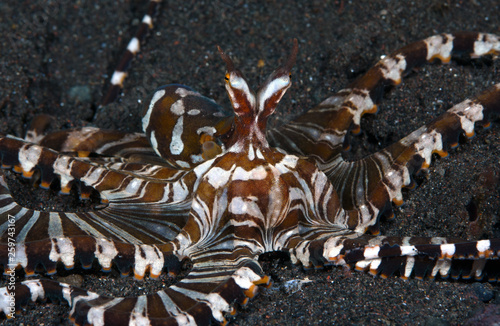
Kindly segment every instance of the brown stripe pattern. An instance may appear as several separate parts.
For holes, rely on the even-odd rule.
[[[16,308],[32,301],[55,298],[70,305],[69,318],[78,325],[208,325],[213,321],[224,324],[237,305],[245,304],[256,293],[258,285],[268,285],[271,279],[264,275],[258,260],[260,254],[277,250],[289,253],[292,261],[307,268],[335,264],[386,277],[397,275],[403,278],[446,278],[500,281],[500,238],[471,241],[436,237],[388,237],[377,235],[380,214],[402,201],[401,188],[410,184],[412,174],[430,165],[433,152],[444,157],[462,133],[471,138],[476,122],[486,126],[500,111],[500,84],[454,106],[441,116],[385,149],[358,161],[347,161],[341,156],[348,131],[358,132],[360,119],[364,113],[374,112],[385,85],[396,84],[413,67],[438,58],[446,63],[454,52],[467,52],[473,57],[500,53],[500,39],[493,34],[459,33],[437,35],[409,45],[384,58],[361,78],[295,120],[278,129],[266,130],[267,120],[291,84],[291,73],[298,51],[296,39],[287,62],[274,71],[256,93],[252,91],[243,75],[223,50],[218,49],[227,67],[226,88],[235,112],[228,116],[212,101],[182,85],[169,85],[158,88],[143,112],[143,133],[125,133],[88,128],[45,134],[48,118],[35,119],[25,140],[9,136],[0,136],[0,160],[4,170],[11,169],[43,188],[60,187],[62,195],[75,189],[83,200],[88,198],[89,189],[100,194],[100,203],[85,211],[46,211],[21,207],[12,196],[4,172],[0,172],[0,263],[5,271],[18,267],[30,275],[42,266],[48,274],[56,273],[57,263],[70,269],[79,264],[89,269],[95,261],[105,270],[116,268],[125,275],[133,271],[135,278],[179,273],[182,261],[189,259],[193,267],[187,276],[176,284],[153,294],[129,298],[112,298],[50,280],[27,280],[15,285]],[[0,312],[10,315],[10,288],[0,288]],[[9,242],[14,237],[16,255],[12,258]]]
[[[123,83],[127,75],[127,71],[129,68],[133,59],[140,50],[140,45],[145,39],[149,32],[153,27],[153,18],[158,11],[160,6],[161,0],[150,0],[148,6],[147,13],[145,14],[137,31],[133,38],[129,42],[125,52],[122,56],[110,79],[110,86],[107,92],[101,100],[100,107],[106,106],[114,101],[118,98],[119,94],[123,87]]]

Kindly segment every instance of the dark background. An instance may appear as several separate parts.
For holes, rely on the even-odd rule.
[[[184,83],[229,108],[223,85],[224,65],[216,50],[217,44],[226,50],[255,87],[288,55],[292,38],[298,38],[300,49],[293,75],[294,84],[280,105],[275,123],[281,123],[307,109],[344,87],[372,66],[379,58],[409,43],[437,33],[467,30],[500,34],[498,1],[187,1],[182,3],[164,2],[155,21],[155,28],[132,67],[121,100],[107,107],[93,120],[94,112],[120,55],[137,28],[146,8],[145,1],[21,1],[5,0],[0,3],[0,48],[1,58],[0,91],[0,132],[23,136],[30,121],[38,114],[45,113],[57,116],[53,130],[88,125],[130,131],[141,131],[140,115],[145,98],[158,86],[169,83]],[[469,282],[389,279],[374,278],[370,275],[334,268],[306,272],[274,254],[263,263],[275,283],[274,287],[261,293],[237,314],[233,325],[344,325],[353,324],[392,325],[419,324],[426,325],[489,324],[500,319],[499,285]],[[405,192],[405,204],[395,211],[397,219],[382,225],[382,234],[402,236],[451,236],[469,239],[500,237],[500,128],[497,124],[487,131],[480,129],[475,139],[464,143],[447,158],[438,160],[418,178],[419,185],[415,191]],[[413,130],[428,122],[448,108],[500,81],[499,62],[489,59],[472,62],[463,57],[449,65],[432,64],[414,70],[400,86],[387,94],[377,115],[365,117],[362,124],[362,134],[353,141],[353,157],[359,157],[393,143]],[[133,295],[155,292],[166,280],[141,282],[93,273],[84,276],[83,288],[114,296]],[[14,320],[2,324],[59,325],[67,318],[68,307],[56,305],[36,304]],[[312,280],[296,290],[286,290],[287,280]],[[265,66],[258,68],[258,60],[263,60]]]

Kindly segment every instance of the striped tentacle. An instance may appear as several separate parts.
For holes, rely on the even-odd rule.
[[[466,32],[436,35],[401,48],[380,61],[364,75],[347,87],[324,101],[295,120],[278,129],[269,130],[268,137],[272,146],[281,148],[290,153],[313,157],[321,168],[343,151],[344,142],[349,129],[358,132],[362,114],[375,112],[377,108],[375,104],[382,98],[384,88],[388,85],[396,85],[400,83],[403,75],[411,71],[413,67],[438,58],[444,62],[450,61],[452,54],[460,52],[469,53],[473,58],[491,54],[500,54],[500,41],[497,35],[490,34]]]
[[[169,165],[164,160],[157,156],[145,135],[140,133],[127,133],[118,131],[104,130],[93,127],[87,127],[54,132],[46,134],[45,131],[52,118],[46,115],[39,115],[33,120],[27,132],[25,141],[49,148],[59,152],[63,152],[67,155],[73,155],[79,157],[90,157],[97,162],[116,161],[130,161],[163,165]]]
[[[158,205],[146,208],[130,206],[118,209],[111,205],[98,211],[73,213],[53,212],[44,212],[25,208],[15,203],[8,190],[3,175],[0,179],[0,244],[0,263],[4,268],[20,266],[29,274],[33,274],[37,267],[42,266],[50,274],[55,272],[57,263],[61,262],[69,269],[74,267],[78,257],[83,267],[90,268],[95,258],[104,270],[109,270],[113,262],[123,274],[128,274],[133,267],[135,277],[141,279],[149,268],[151,276],[158,276],[165,265],[172,272],[178,271],[178,259],[172,256],[174,248],[169,242],[177,235],[185,222],[186,209],[174,209],[167,214],[161,213],[165,206]],[[15,259],[8,260],[9,238],[13,238],[11,229],[14,228],[16,251]]]
[[[341,207],[340,198],[326,175],[310,162],[305,160],[299,159],[295,156],[287,155],[288,160],[293,163],[281,167],[282,177],[288,179],[287,173],[293,175],[293,179],[288,181],[289,190],[291,199],[290,208],[288,214],[290,216],[297,215],[298,231],[300,239],[306,240],[327,238],[335,234],[351,233],[353,228],[356,226],[359,219],[359,213],[356,211],[347,211]],[[297,245],[297,241],[290,241],[285,247],[289,249],[293,248]]]
[[[149,2],[147,11],[142,20],[140,26],[135,35],[129,42],[125,52],[121,58],[110,80],[111,86],[103,97],[99,107],[103,107],[117,99],[123,86],[123,82],[127,76],[127,71],[131,62],[140,49],[140,44],[146,37],[148,33],[153,27],[153,23],[152,19],[158,11],[161,1],[162,0],[150,0]]]
[[[412,276],[421,279],[425,277],[432,278],[439,276],[443,278],[451,277],[455,279],[461,278],[466,279],[474,278],[479,281],[485,277],[490,281],[500,281],[500,239],[496,239],[473,241],[465,241],[456,239],[413,237],[390,237],[363,235],[352,233],[320,240],[314,240],[302,244],[293,252],[292,259],[296,263],[300,262],[305,266],[326,264],[347,265],[361,271],[369,271],[374,275],[386,277],[396,274],[406,279]]]
[[[342,147],[347,132],[351,125],[358,126],[361,115],[365,112],[369,112],[383,91],[383,86],[389,83],[397,84],[404,73],[416,65],[438,57],[443,61],[449,61],[452,51],[467,52],[476,57],[492,53],[500,53],[500,42],[497,36],[489,34],[459,33],[452,35],[446,34],[431,37],[403,48],[384,59],[347,89],[330,98],[289,125],[283,127],[284,130],[294,130],[297,135],[293,136],[296,141],[292,144],[290,139],[276,144],[290,151],[312,156],[317,162],[318,167],[328,175],[340,197],[342,207],[348,210],[357,210],[360,216],[355,229],[362,234],[368,227],[373,233],[378,234],[378,217],[383,211],[391,213],[390,200],[398,204],[402,203],[401,187],[410,185],[412,172],[429,165],[432,153],[437,153],[444,157],[448,148],[457,145],[459,133],[463,132],[469,137],[473,135],[475,121],[487,126],[491,116],[500,113],[500,84],[495,86],[473,99],[465,101],[455,106],[442,116],[386,149],[355,162],[347,162],[342,156]],[[299,136],[296,129],[300,127],[305,131]]]
[[[146,156],[156,156],[144,134],[138,133],[129,133],[114,131],[104,130],[92,127],[85,127],[85,128],[56,132],[47,135],[37,143],[42,146],[50,148],[60,152],[76,152],[81,156],[85,157],[91,153],[107,156],[114,156],[126,158],[143,155]]]
[[[188,276],[174,286],[152,295],[135,298],[109,298],[87,293],[72,299],[72,318],[79,324],[91,323],[113,325],[118,322],[126,324],[139,318],[152,324],[170,325],[183,324],[204,325],[209,323],[211,319],[224,323],[224,314],[234,313],[234,303],[242,304],[255,294],[257,284],[270,282],[268,277],[263,277],[261,269],[255,258],[262,250],[261,241],[252,237],[253,233],[240,218],[240,214],[231,210],[241,210],[241,207],[231,207],[232,198],[241,198],[241,191],[249,187],[237,187],[236,191],[229,186],[236,181],[251,183],[262,179],[257,176],[257,171],[253,173],[235,169],[235,157],[223,156],[198,165],[192,172],[200,178],[192,203],[189,218],[183,229],[172,242],[175,255],[181,259],[190,258],[194,264],[193,269]],[[263,191],[267,193],[267,189],[259,186],[258,191]],[[237,153],[227,156],[242,156]]]
[[[40,186],[47,189],[56,178],[60,181],[62,193],[68,193],[71,187],[71,183],[76,180],[80,181],[99,192],[104,200],[118,202],[126,199],[130,202],[133,198],[137,202],[146,202],[153,203],[157,202],[168,203],[187,200],[188,193],[192,191],[196,175],[186,172],[180,172],[175,169],[150,165],[129,163],[112,163],[105,165],[93,164],[91,159],[78,159],[41,146],[28,143],[14,137],[0,137],[0,149],[2,168],[12,168],[17,172],[22,173],[24,177],[31,178],[38,169],[40,173]],[[177,192],[171,197],[170,192]],[[117,170],[124,167],[125,171]]]
[[[16,285],[16,303],[18,307],[25,304],[30,300],[35,301],[40,299],[49,298],[68,303],[71,307],[70,318],[78,325],[92,324],[96,326],[102,325],[209,325],[213,320],[225,325],[225,316],[236,313],[234,306],[244,304],[256,293],[257,285],[268,284],[270,278],[262,276],[262,272],[258,262],[248,258],[240,257],[237,261],[231,260],[216,263],[206,262],[195,263],[190,274],[175,285],[151,295],[143,295],[138,297],[120,298],[115,298],[104,296],[50,280],[34,280],[26,281]],[[4,301],[7,293],[6,288],[0,288],[0,309],[7,313],[9,301]]]
[[[356,227],[359,232],[363,232],[368,226],[374,234],[378,232],[378,218],[384,210],[390,211],[391,200],[397,205],[401,205],[403,200],[401,188],[412,184],[411,175],[420,169],[429,167],[434,152],[442,157],[447,155],[449,149],[457,146],[460,134],[464,134],[468,137],[473,137],[475,122],[487,126],[490,122],[492,116],[500,114],[500,83],[496,85],[474,98],[455,105],[440,117],[420,128],[387,148],[358,161],[346,162],[339,153],[337,158],[324,167],[334,187],[339,193],[343,207],[349,210],[355,209],[359,212],[360,218]],[[362,182],[358,180],[367,180]]]
[[[114,248],[125,242],[121,270],[126,274],[133,264],[137,275],[142,276],[149,263],[143,268],[137,262],[137,252],[145,251],[149,253],[144,256],[149,262],[162,257],[162,251],[169,254],[172,249],[168,246],[162,249],[150,247],[155,244],[164,246],[177,235],[185,224],[191,203],[191,196],[196,178],[195,173],[185,173],[180,176],[176,170],[163,170],[164,178],[172,178],[171,183],[153,178],[162,175],[162,168],[143,171],[144,166],[128,167],[135,172],[118,172],[71,157],[60,155],[54,151],[13,138],[2,138],[0,142],[3,165],[21,166],[24,173],[31,177],[34,168],[42,168],[42,183],[48,185],[52,180],[43,176],[47,170],[60,177],[62,189],[67,189],[70,180],[78,180],[99,191],[106,204],[104,208],[100,207],[96,211],[71,213],[55,212],[42,212],[21,207],[12,199],[2,176],[2,202],[1,209],[3,246],[1,250],[7,252],[7,231],[10,219],[15,224],[18,259],[16,263],[24,267],[28,272],[32,272],[38,264],[43,264],[50,271],[55,270],[55,265],[60,259],[68,267],[74,266],[74,256],[86,257],[95,252],[99,254],[97,247],[106,249],[102,259],[112,261],[120,251]],[[110,242],[108,247],[98,246],[97,242]],[[92,257],[83,259],[88,266]],[[138,248],[141,244],[149,247]],[[171,176],[168,171],[175,172]],[[160,273],[157,267],[155,273]],[[59,252],[66,252],[66,256]],[[18,152],[16,156],[11,155]]]
[[[65,155],[77,157],[81,160],[94,164],[99,164],[108,169],[164,181],[173,181],[185,173],[173,167],[157,155],[144,134],[136,133],[126,133],[118,131],[106,130],[90,127],[62,131],[44,134],[45,125],[53,118],[46,115],[38,115],[32,122],[24,141],[61,152]],[[14,169],[19,171],[23,168],[20,166]]]
[[[163,166],[154,164],[139,163],[127,160],[122,161],[106,160],[92,158],[88,159],[84,158],[80,158],[80,160],[91,162],[93,164],[98,164],[107,169],[114,171],[118,171],[124,174],[140,178],[152,180],[165,183],[177,181],[187,174],[182,170],[178,170]]]
[[[143,113],[143,129],[145,133],[128,133],[88,127],[45,134],[44,131],[49,123],[49,118],[43,115],[35,118],[27,133],[26,140],[61,152],[68,153],[74,152],[77,157],[98,156],[102,162],[123,160],[163,165],[186,170],[214,157],[224,151],[228,133],[230,132],[233,116],[227,113],[211,99],[207,98],[187,87],[182,85],[173,84],[160,87],[153,94]]]

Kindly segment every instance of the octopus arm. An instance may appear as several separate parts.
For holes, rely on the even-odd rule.
[[[378,234],[378,222],[381,214],[392,215],[391,201],[400,206],[403,202],[402,187],[413,187],[412,176],[421,169],[426,169],[431,164],[433,153],[445,158],[448,154],[448,150],[457,146],[460,134],[464,134],[468,137],[474,136],[474,128],[476,123],[487,126],[493,117],[500,115],[500,84],[497,84],[474,98],[466,100],[454,106],[441,116],[410,134],[392,145],[378,152],[357,161],[346,161],[339,155],[334,159],[320,167],[328,177],[339,194],[341,204],[344,209],[357,211],[359,218],[354,228],[362,233],[368,227],[374,234]]]
[[[263,276],[261,268],[257,261],[252,258],[253,254],[240,252],[218,253],[216,257],[201,254],[198,258],[193,259],[194,264],[191,272],[182,280],[175,285],[150,295],[143,295],[138,297],[118,298],[109,297],[61,283],[50,280],[33,280],[22,282],[16,286],[16,304],[20,306],[28,302],[48,298],[57,298],[71,306],[70,318],[77,324],[111,325],[147,324],[152,325],[208,325],[211,320],[226,324],[225,315],[235,314],[235,304],[242,305],[257,293],[257,285],[269,285],[269,277]],[[8,308],[4,302],[0,302],[0,309],[6,311]],[[3,287],[0,292],[8,292]]]
[[[500,276],[498,265],[498,258],[500,254],[500,240],[496,239],[472,241],[434,237],[393,237],[375,236],[350,232],[345,232],[341,235],[334,235],[323,239],[302,241],[292,252],[292,261],[303,264],[306,268],[311,267],[320,267],[326,264],[344,265],[359,271],[368,271],[372,274],[386,278],[394,274],[406,279],[413,277],[422,279],[426,277],[431,278],[439,277],[446,278],[450,276],[454,279],[474,279],[479,280],[486,279],[492,282],[497,282]]]
[[[291,154],[313,157],[320,165],[330,161],[340,154],[348,147],[347,136],[349,130],[356,134],[360,132],[360,121],[362,116],[367,113],[375,113],[378,109],[376,104],[381,100],[384,90],[388,86],[400,84],[404,75],[408,73],[416,66],[439,59],[443,62],[449,62],[452,56],[458,53],[465,53],[475,58],[500,52],[500,41],[497,35],[471,32],[459,32],[452,34],[445,34],[435,35],[423,40],[412,43],[386,56],[357,80],[294,120],[280,127],[268,131],[268,136],[271,146],[280,148]]]

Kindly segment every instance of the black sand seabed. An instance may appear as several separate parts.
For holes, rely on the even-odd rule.
[[[363,73],[383,55],[409,43],[437,33],[467,30],[500,34],[499,1],[284,1],[280,2],[186,1],[182,4],[164,3],[155,23],[156,27],[133,66],[120,102],[107,106],[93,122],[93,111],[107,85],[107,78],[145,11],[142,1],[7,1],[0,2],[1,63],[0,88],[0,132],[22,136],[34,116],[44,113],[58,117],[53,129],[95,125],[99,127],[132,131],[140,131],[140,112],[147,95],[164,83],[183,83],[229,107],[223,86],[224,66],[216,51],[216,43],[228,51],[254,86],[263,80],[289,52],[292,37],[299,38],[300,50],[293,78],[294,83],[279,108],[277,123],[310,108]],[[235,325],[417,325],[491,325],[500,321],[500,296],[498,284],[374,278],[370,275],[333,268],[306,272],[275,255],[262,263],[275,282],[273,288],[263,291],[230,321]],[[465,142],[446,159],[439,159],[421,176],[416,190],[405,192],[405,205],[395,210],[396,220],[382,224],[382,235],[452,236],[470,239],[500,237],[500,128],[497,124],[487,131],[480,129],[474,140]],[[416,69],[400,86],[387,94],[378,115],[364,118],[361,135],[353,140],[354,156],[360,156],[393,143],[450,107],[500,81],[499,60],[460,60],[460,64],[441,65],[435,64]],[[114,296],[148,294],[162,287],[165,276],[159,281],[136,282],[130,278],[122,279],[94,273],[85,275],[82,287]],[[48,303],[28,306],[21,316],[1,325],[67,325],[68,307]],[[285,290],[286,281],[310,280],[300,288]],[[478,214],[470,214],[465,207],[473,201],[478,209]],[[70,89],[80,85],[79,100],[71,96]],[[263,60],[264,66],[259,69],[258,60]]]

